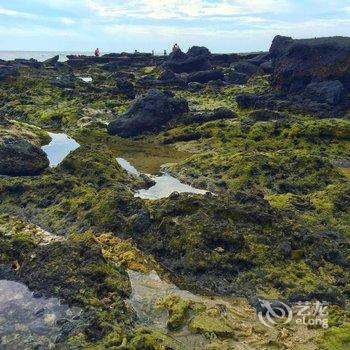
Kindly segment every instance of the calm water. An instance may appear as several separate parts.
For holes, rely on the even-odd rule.
[[[59,61],[66,61],[67,59],[67,55],[73,55],[71,54],[80,55],[93,55],[93,51],[89,52],[78,51],[72,52],[45,51],[0,51],[0,59],[5,60],[13,60],[18,58],[27,59],[33,58],[39,61],[44,61],[55,56],[59,53]]]
[[[42,147],[42,149],[47,155],[50,163],[50,167],[54,167],[61,163],[70,152],[76,149],[80,146],[75,140],[63,133],[49,133],[50,137],[52,138],[51,142],[47,145]]]
[[[161,280],[157,273],[154,270],[149,273],[144,273],[131,270],[127,270],[132,288],[132,293],[130,297],[127,301],[134,309],[138,317],[139,322],[147,327],[152,327],[157,329],[162,332],[166,333],[187,349],[198,350],[204,349],[206,341],[204,336],[191,333],[186,326],[178,331],[169,331],[167,327],[168,313],[156,306],[158,301],[172,294],[179,295],[182,299],[204,302],[205,298],[193,294],[187,291],[180,289],[173,284]]]
[[[143,199],[158,199],[167,197],[174,192],[185,193],[206,194],[208,191],[200,189],[197,189],[189,185],[183,183],[169,174],[168,173],[164,173],[160,175],[153,175],[145,174],[155,181],[155,185],[150,187],[149,189],[141,189],[135,193],[135,197],[139,197]],[[140,172],[129,162],[123,158],[116,158],[117,162],[128,172],[134,175],[140,175]]]
[[[0,51],[0,59],[5,60],[12,60],[20,58],[24,59],[28,59],[33,58],[41,62],[53,57],[54,56],[59,55],[59,61],[63,62],[67,60],[67,55],[94,55],[94,49],[90,51],[32,51]],[[102,55],[110,53],[111,52],[101,52]],[[163,55],[160,53],[154,53],[157,55]]]
[[[67,324],[71,323],[73,329],[77,325],[78,319],[81,312],[80,308],[70,308],[66,305],[61,304],[58,298],[34,298],[32,293],[24,284],[6,280],[0,280],[0,348],[9,350],[26,349],[33,349],[36,345],[38,349],[51,349],[61,336],[62,332],[67,328]]]

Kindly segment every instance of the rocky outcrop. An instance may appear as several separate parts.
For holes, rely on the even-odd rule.
[[[304,113],[308,112],[320,117],[329,117],[343,115],[346,110],[350,108],[350,101],[347,96],[350,91],[350,38],[344,37],[336,37],[294,40],[289,37],[276,36],[273,40],[268,57],[273,60],[260,63],[259,69],[267,73],[272,71],[271,85],[273,89],[264,93],[248,95],[244,94],[237,97],[236,101],[241,108],[261,108],[287,110]]]
[[[35,59],[32,58],[28,59],[16,59],[13,61],[15,65],[19,65],[26,66],[33,68],[40,69],[42,65],[41,62],[40,62]]]
[[[270,53],[274,62],[274,67],[272,79],[272,83],[274,87],[280,90],[291,93],[302,91],[309,84],[315,81],[338,80],[350,91],[350,38],[346,37],[335,37],[295,40],[289,37],[276,36],[273,41],[270,49]]]
[[[207,48],[203,47],[194,46],[189,49],[187,53],[184,53],[180,50],[174,52],[170,54],[168,60],[164,62],[163,67],[172,71],[176,73],[188,73],[207,70],[211,68],[210,57],[210,52]]]
[[[188,112],[188,104],[186,100],[182,98],[175,98],[171,93],[163,92],[155,89],[149,91],[146,95],[135,100],[123,115],[122,115],[116,120],[110,123],[107,128],[109,134],[114,135],[116,134],[122,137],[131,137],[147,133],[151,133],[159,131],[172,119],[180,115]]]
[[[18,76],[19,76],[19,72],[16,68],[9,66],[0,66],[0,81],[3,80],[5,80],[7,78],[14,78]]]
[[[3,175],[17,176],[26,175],[36,175],[40,173],[49,166],[49,161],[44,151],[21,138],[14,136],[1,136],[0,141],[0,174]]]
[[[55,67],[58,62],[59,58],[59,55],[55,55],[55,56],[46,60],[42,63],[44,67]]]

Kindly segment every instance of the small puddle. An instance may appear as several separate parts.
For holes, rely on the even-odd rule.
[[[92,82],[93,78],[92,80],[92,77],[77,77],[79,78],[85,82],[88,83]]]
[[[128,172],[129,173],[138,176],[140,175],[140,172],[129,162],[126,159],[118,157],[116,159],[120,166]]]
[[[68,306],[60,303],[59,299],[55,298],[34,298],[33,293],[23,284],[17,282],[5,280],[0,280],[0,348],[9,350],[26,349],[50,349],[55,347],[55,343],[57,343],[69,334],[69,332],[78,326],[81,310],[76,307],[69,308]]]
[[[162,310],[157,307],[157,302],[161,299],[171,294],[179,295],[182,298],[197,301],[203,301],[201,297],[195,295],[187,291],[180,289],[174,285],[161,280],[157,273],[154,270],[149,273],[144,273],[131,270],[127,270],[132,288],[132,293],[128,301],[135,311],[138,317],[140,323],[148,327],[156,329],[168,335],[179,342],[187,349],[199,350],[205,348],[206,341],[205,337],[199,334],[192,334],[186,326],[178,331],[169,331],[167,327],[168,313],[166,310]]]
[[[80,146],[74,139],[63,133],[53,133],[49,132],[50,137],[52,138],[51,142],[47,145],[43,146],[42,149],[47,155],[50,163],[50,167],[54,167],[61,163],[66,157],[70,152],[80,147]]]
[[[175,192],[182,193],[186,193],[205,194],[209,191],[195,188],[187,184],[185,184],[169,174],[165,172],[160,175],[153,175],[145,174],[155,182],[156,184],[147,189],[141,189],[135,193],[135,197],[139,197],[143,199],[151,199],[151,200],[169,197],[171,193]],[[128,172],[131,174],[139,176],[141,173],[129,162],[123,158],[116,158],[117,162]]]

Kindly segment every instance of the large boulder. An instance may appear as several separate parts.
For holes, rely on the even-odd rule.
[[[53,57],[46,60],[42,63],[44,67],[55,67],[58,62],[59,58],[59,55],[57,55],[53,56]]]
[[[125,113],[116,120],[111,122],[107,127],[108,133],[112,135],[116,134],[122,137],[131,137],[147,133],[153,133],[159,131],[171,120],[176,117],[188,112],[188,102],[183,98],[176,98],[170,93],[163,92],[152,88],[146,95],[135,100],[130,106]]]
[[[49,161],[46,154],[38,147],[31,144],[22,138],[15,136],[4,135],[0,137],[0,174],[3,175],[17,176],[26,175],[36,175],[40,173],[49,166]]]
[[[304,90],[307,85],[314,81],[335,80],[339,80],[350,91],[350,37],[335,37],[295,40],[289,37],[276,36],[273,41],[270,49],[270,53],[274,62],[274,68],[272,78],[272,83],[275,88],[292,93]]]
[[[172,71],[176,73],[188,73],[207,70],[211,68],[210,60],[210,52],[207,48],[195,46],[190,48],[186,54],[179,50],[174,52],[169,55],[169,59],[165,62],[164,61],[163,67]]]
[[[220,70],[208,70],[206,71],[201,71],[192,73],[188,75],[188,82],[208,83],[210,81],[216,80],[220,80],[224,79],[224,75],[222,71]]]

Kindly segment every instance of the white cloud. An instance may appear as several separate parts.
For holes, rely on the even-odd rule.
[[[75,20],[72,19],[68,17],[61,17],[60,16],[59,21],[62,23],[66,25],[72,25],[76,23]]]
[[[111,0],[87,0],[86,3],[91,10],[102,17],[110,17],[119,18],[121,17],[157,19],[188,19],[212,17],[221,17],[238,16],[268,13],[280,13],[290,10],[290,5],[289,0],[219,0],[215,2],[204,0],[130,0],[119,4]]]
[[[0,16],[6,16],[22,18],[33,19],[37,18],[38,17],[34,14],[9,9],[0,7]]]

